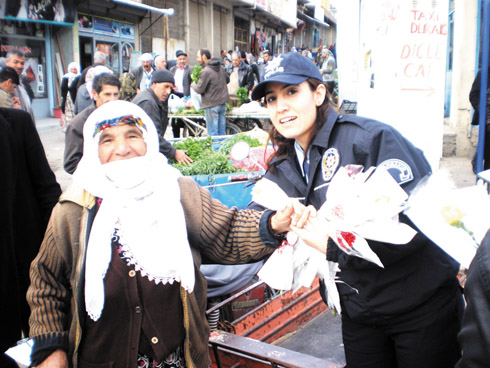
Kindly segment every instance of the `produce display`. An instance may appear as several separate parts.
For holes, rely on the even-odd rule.
[[[177,115],[200,115],[204,116],[204,111],[203,109],[197,110],[193,107],[189,108],[180,108],[174,113]]]
[[[188,156],[194,161],[189,165],[179,164],[174,161],[172,165],[180,171],[184,176],[199,175],[210,175],[239,172],[244,168],[236,168],[234,164],[229,158],[229,154],[231,149],[234,144],[240,141],[245,141],[252,147],[262,146],[258,139],[249,137],[244,133],[240,133],[232,136],[224,140],[217,151],[213,151],[213,142],[211,136],[204,139],[200,139],[192,137],[186,139],[182,141],[176,142],[172,145],[177,149],[186,150]]]

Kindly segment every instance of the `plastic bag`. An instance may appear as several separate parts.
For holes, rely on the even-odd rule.
[[[184,98],[181,98],[174,94],[171,94],[168,100],[168,105],[169,111],[170,113],[174,113],[180,109],[186,107],[185,100]]]
[[[191,88],[190,90],[191,94],[191,101],[193,106],[195,110],[200,110],[201,108],[201,95],[196,92]]]

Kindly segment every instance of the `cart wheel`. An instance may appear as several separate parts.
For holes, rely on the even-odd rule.
[[[231,135],[236,134],[241,132],[241,130],[236,124],[232,123],[227,123],[226,128],[226,133],[227,135]]]

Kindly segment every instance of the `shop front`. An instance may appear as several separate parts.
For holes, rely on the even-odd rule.
[[[135,24],[119,21],[112,19],[97,17],[82,13],[78,13],[78,22],[80,58],[82,69],[92,64],[93,56],[94,52],[101,51],[106,55],[106,64],[114,73],[118,75],[129,70],[131,55],[135,48]]]
[[[22,51],[25,55],[25,65],[23,73],[24,82],[32,101],[33,110],[36,118],[51,116],[55,102],[56,94],[54,89],[51,44],[51,25],[73,27],[76,12],[72,1],[48,0],[0,0],[0,57],[5,58],[9,51],[16,49]]]

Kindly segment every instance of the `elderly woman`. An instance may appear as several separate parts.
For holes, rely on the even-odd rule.
[[[76,86],[80,72],[80,66],[77,62],[73,62],[68,65],[68,72],[63,76],[60,87],[61,93],[61,107],[63,115],[62,119],[63,123],[63,130],[66,131],[66,129],[75,115],[74,109],[74,105],[76,98]]]
[[[31,284],[27,297],[31,308],[30,331],[35,342],[32,355],[33,365],[40,367],[68,367],[68,360],[75,367],[209,367],[207,348],[209,332],[205,316],[206,296],[206,282],[199,270],[202,255],[217,263],[242,263],[267,256],[279,242],[277,235],[289,229],[294,212],[301,214],[302,206],[295,202],[280,212],[229,209],[218,201],[211,199],[209,192],[199,187],[192,179],[180,177],[179,172],[167,164],[165,157],[159,153],[158,138],[154,125],[145,112],[136,105],[123,101],[114,101],[103,105],[91,114],[84,127],[84,155],[74,175],[74,187],[65,192],[53,212],[40,252],[31,267]],[[309,212],[305,210],[301,216],[295,216],[294,222],[304,223]]]

